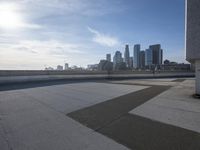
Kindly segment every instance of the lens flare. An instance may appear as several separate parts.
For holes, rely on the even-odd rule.
[[[18,9],[17,5],[10,3],[0,3],[0,28],[5,28],[12,29],[22,27],[24,25],[22,17],[18,11]]]

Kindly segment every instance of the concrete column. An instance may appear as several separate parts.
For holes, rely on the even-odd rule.
[[[200,60],[196,60],[195,62],[196,72],[196,94],[199,95],[200,95]]]
[[[200,0],[186,0],[186,59],[190,62],[195,64],[196,70],[196,94],[199,95],[200,95]]]

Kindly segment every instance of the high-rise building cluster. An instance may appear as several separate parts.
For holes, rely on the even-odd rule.
[[[191,65],[182,63],[171,62],[168,60],[163,61],[163,49],[162,49],[160,44],[150,45],[147,49],[143,50],[141,50],[141,45],[139,44],[135,44],[131,51],[129,45],[127,44],[124,49],[124,54],[119,51],[116,51],[112,59],[111,54],[106,54],[106,58],[101,60],[100,60],[99,64],[91,64],[86,67],[88,68],[77,67],[79,66],[71,66],[70,68],[68,63],[64,63],[64,67],[60,65],[59,64],[55,70],[60,70],[58,71],[66,70],[70,71],[74,70],[79,71],[86,70],[95,71],[100,70],[98,71],[127,70],[166,70],[170,71],[179,70],[183,70],[187,71],[191,69]],[[45,70],[54,70],[54,68],[50,67],[46,67]]]
[[[162,65],[163,59],[163,51],[160,44],[152,45],[150,45],[148,49],[144,50],[141,50],[141,45],[139,44],[135,44],[137,45],[134,45],[132,53],[133,51],[133,56],[130,56],[130,52],[129,45],[125,45],[124,57],[123,57],[121,52],[120,51],[116,51],[113,58],[113,62],[111,62],[111,54],[107,54],[106,56],[106,60],[101,60],[99,64],[99,70],[107,70],[111,68],[114,70],[118,70],[135,69],[151,69],[159,66]]]

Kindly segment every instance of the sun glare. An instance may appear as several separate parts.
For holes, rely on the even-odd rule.
[[[4,28],[11,29],[17,28],[23,26],[23,23],[22,18],[18,11],[18,7],[14,4],[10,3],[3,3],[1,4],[0,2],[0,28]]]

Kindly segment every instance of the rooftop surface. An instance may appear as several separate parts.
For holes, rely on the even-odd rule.
[[[130,149],[135,150],[200,150],[200,100],[192,97],[194,90],[194,79],[142,79],[140,80],[129,80],[107,81],[74,82],[30,84],[16,85],[0,87],[0,149],[3,150],[126,150]]]

